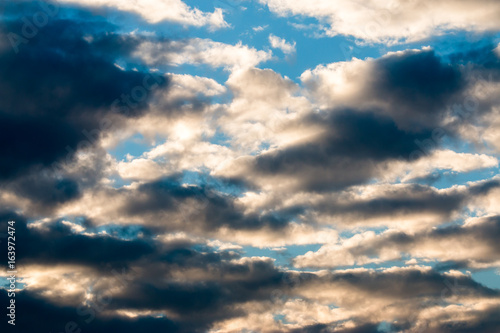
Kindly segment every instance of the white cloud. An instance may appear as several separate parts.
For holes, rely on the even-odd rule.
[[[285,39],[279,37],[272,34],[270,34],[269,37],[269,41],[271,45],[272,48],[279,49],[284,53],[288,55],[288,54],[292,54],[296,52],[296,42],[291,43],[286,41]]]
[[[163,172],[161,166],[155,162],[147,159],[140,158],[130,161],[132,162],[120,162],[117,166],[117,170],[120,176],[124,179],[132,179],[149,180],[153,180],[162,176]]]
[[[376,234],[371,231],[357,234],[350,238],[345,238],[336,243],[323,245],[317,252],[310,251],[295,258],[294,263],[296,267],[329,267],[362,265],[400,259],[406,254],[414,258],[429,260],[438,260],[442,262],[451,261],[459,262],[468,260],[471,267],[483,268],[488,267],[497,267],[500,262],[498,258],[498,251],[486,233],[493,233],[497,231],[496,223],[486,218],[472,218],[461,226],[442,227],[438,232],[436,228],[419,232],[415,234],[393,230],[388,230],[380,234]]]
[[[218,122],[225,133],[231,136],[233,145],[249,152],[258,150],[262,143],[266,142],[273,146],[287,144],[302,137],[307,130],[298,129],[289,125],[302,114],[310,112],[311,106],[308,100],[299,94],[299,87],[287,77],[283,77],[270,69],[263,69],[249,68],[231,74],[226,84],[235,97],[227,107],[226,113]]]
[[[496,167],[499,163],[497,158],[483,154],[458,153],[450,150],[437,150],[413,162],[399,161],[390,162],[386,173],[382,174],[380,178],[391,181],[401,178],[401,182],[408,182],[418,178],[423,178],[438,170],[455,172],[460,173],[468,172],[481,169]]]
[[[110,0],[58,0],[61,2],[74,3],[91,7],[113,7],[119,10],[137,13],[149,22],[154,23],[165,21],[173,22],[187,26],[208,26],[213,29],[228,27],[228,23],[224,19],[222,9],[218,8],[212,13],[203,12],[197,8],[192,8],[187,5],[181,0],[148,0],[132,1]]]
[[[210,170],[215,170],[228,161],[236,158],[235,153],[225,146],[204,142],[184,140],[181,137],[180,140],[170,140],[156,147],[149,152],[144,154],[149,158],[155,158],[164,157],[166,161],[162,163],[167,173],[174,173],[179,170],[185,170],[200,171],[202,167],[207,168]]]
[[[485,195],[474,198],[468,208],[474,211],[479,216],[483,216],[500,215],[500,188],[491,188]],[[497,182],[500,181],[500,177],[498,175],[490,179]],[[484,180],[473,184],[481,184],[486,182]]]
[[[227,44],[207,39],[194,38],[186,41],[152,42],[148,41],[140,44],[133,55],[140,58],[149,65],[171,65],[178,66],[184,64],[200,65],[203,64],[216,68],[237,69],[253,67],[272,58],[272,51],[267,51],[257,50],[246,45],[244,45],[240,42],[234,45]]]
[[[170,101],[177,100],[187,100],[200,95],[210,97],[219,95],[226,92],[226,88],[210,78],[204,77],[194,76],[186,74],[169,74],[170,82],[169,86],[165,94],[166,99]]]
[[[475,1],[471,0],[433,0],[413,1],[397,0],[393,1],[375,0],[364,1],[344,0],[337,1],[323,0],[302,1],[290,0],[260,0],[262,4],[267,4],[271,11],[281,16],[301,15],[315,18],[329,26],[326,31],[326,35],[333,36],[339,34],[352,36],[368,42],[385,42],[389,44],[400,41],[408,42],[425,39],[433,35],[440,34],[450,30],[470,30],[479,31],[492,30],[500,28],[500,22],[498,18],[500,14],[500,3],[496,1],[484,0]]]
[[[261,248],[272,247],[281,247],[289,245],[297,245],[320,244],[335,242],[338,237],[337,231],[330,228],[315,228],[304,224],[292,223],[285,228],[278,231],[267,228],[262,228],[258,230],[254,230],[250,232],[245,230],[235,230],[227,228],[221,228],[217,233],[217,237],[239,244],[252,246]]]
[[[64,220],[60,222],[67,227],[70,227],[73,232],[78,233],[82,232],[86,229],[80,225],[69,221]]]
[[[319,65],[315,68],[304,71],[300,77],[303,84],[308,90],[309,94],[318,104],[322,108],[328,108],[334,106],[340,106],[356,102],[359,106],[364,107],[369,103],[373,103],[372,96],[365,93],[371,85],[374,69],[374,59],[361,60],[355,58],[350,61],[344,62],[337,62],[324,65]]]
[[[368,231],[370,232],[359,233],[348,239],[341,240],[340,244],[330,244],[324,245],[317,251],[309,251],[303,255],[298,256],[294,260],[294,266],[299,267],[333,267],[342,266],[365,265],[371,263],[376,263],[385,260],[391,260],[399,258],[399,252],[394,252],[394,254],[382,256],[375,258],[370,257],[365,254],[356,255],[352,253],[352,248],[368,244],[378,237],[373,231]]]
[[[463,93],[459,85],[468,82],[460,78],[461,73],[459,68],[448,64],[429,47],[423,47],[419,49],[409,49],[402,51],[388,53],[377,59],[367,58],[363,60],[355,58],[349,61],[336,62],[324,65],[319,65],[313,69],[306,70],[301,74],[300,78],[308,96],[320,109],[353,108],[383,114],[390,117],[399,128],[409,132],[418,131],[424,128],[432,128],[445,127],[445,120],[441,115],[450,111],[454,99]],[[441,81],[440,86],[445,88],[436,89],[436,96],[421,93],[429,83],[409,76],[408,68],[413,67],[415,63],[429,61],[436,65],[439,70],[429,72],[428,80]],[[407,71],[407,75],[401,75],[399,83],[387,73],[392,71],[391,66],[396,65],[400,66],[400,71]],[[409,83],[416,85],[412,89],[404,88]]]
[[[258,26],[251,28],[254,30],[252,31],[258,32],[265,31],[263,30],[267,29],[268,25],[263,25],[265,26]]]

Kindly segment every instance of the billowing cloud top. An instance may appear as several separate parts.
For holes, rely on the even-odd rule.
[[[500,175],[500,4],[496,1],[315,1],[261,0],[257,1],[105,0],[22,1],[3,1],[0,28],[0,243],[4,265],[15,250],[16,273],[2,271],[0,293],[3,305],[15,300],[15,314],[1,321],[2,332],[309,332],[500,333]],[[10,275],[15,274],[17,282],[11,286]]]

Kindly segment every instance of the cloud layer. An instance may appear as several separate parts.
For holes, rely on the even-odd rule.
[[[8,221],[16,220],[17,306],[17,331],[162,332],[378,332],[430,333],[499,332],[500,297],[498,281],[500,224],[499,131],[500,56],[498,52],[498,4],[494,1],[396,1],[390,6],[377,0],[361,4],[350,1],[219,1],[201,4],[176,0],[130,2],[63,0],[56,2],[7,1],[0,30],[0,238],[4,258]],[[1,273],[0,298],[9,303],[7,272]],[[356,57],[341,58],[343,42],[351,46]],[[2,332],[13,328],[2,320]]]

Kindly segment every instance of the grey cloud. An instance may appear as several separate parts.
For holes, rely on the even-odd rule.
[[[115,112],[112,103],[122,95],[130,93],[135,87],[142,86],[146,73],[119,69],[114,64],[117,58],[124,56],[135,46],[135,41],[112,32],[116,28],[104,21],[93,22],[88,19],[78,22],[65,19],[53,18],[27,43],[20,45],[18,54],[11,49],[2,49],[0,56],[0,84],[2,88],[0,94],[0,150],[3,156],[0,166],[0,178],[6,180],[31,172],[33,168],[51,166],[56,162],[65,162],[72,161],[76,150],[84,148],[81,143],[91,146],[98,140],[101,133],[109,128],[108,124],[104,125],[102,121]],[[17,4],[9,4],[6,10],[6,19],[1,30],[5,32],[23,32],[23,22],[18,16],[32,14],[40,10],[33,4],[21,2]],[[135,116],[142,113],[147,107],[147,100],[143,100],[127,112],[127,116]],[[89,38],[94,40],[88,43]]]
[[[352,185],[363,184],[378,174],[377,164],[387,161],[402,159],[409,160],[412,152],[419,148],[414,140],[421,140],[431,137],[431,132],[412,133],[399,129],[395,123],[390,118],[373,113],[351,109],[334,111],[324,116],[313,116],[305,121],[324,127],[325,134],[310,142],[267,153],[257,156],[251,166],[253,172],[259,176],[280,176],[291,177],[298,181],[302,189],[317,191],[333,189],[341,189]]]

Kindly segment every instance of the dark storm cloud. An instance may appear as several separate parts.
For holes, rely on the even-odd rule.
[[[499,292],[485,287],[466,276],[454,278],[440,274],[434,271],[422,271],[415,269],[381,272],[334,272],[321,277],[306,273],[287,277],[288,273],[280,273],[270,262],[255,261],[247,264],[224,263],[220,266],[211,266],[206,272],[216,272],[217,280],[172,282],[160,281],[157,277],[166,275],[157,273],[139,276],[120,293],[114,296],[109,307],[115,309],[123,308],[160,310],[164,309],[175,312],[180,321],[186,321],[196,315],[196,322],[201,326],[206,326],[223,319],[237,317],[245,314],[244,309],[236,310],[235,305],[243,302],[254,301],[264,302],[274,300],[272,295],[279,289],[285,298],[298,296],[297,292],[303,288],[318,288],[318,292],[327,290],[348,289],[352,294],[365,299],[383,299],[391,303],[403,302],[421,310],[437,305],[444,305],[450,296],[471,297],[498,298]],[[365,318],[352,318],[360,332],[375,327],[365,321],[371,317],[368,312]],[[449,289],[454,286],[458,289]]]
[[[124,289],[121,293],[114,295],[110,308],[118,309],[123,308],[142,310],[147,309],[158,310],[166,310],[184,321],[196,316],[196,322],[205,325],[221,320],[244,315],[245,311],[236,307],[250,301],[259,301],[266,302],[270,301],[272,290],[283,288],[283,273],[279,272],[271,262],[254,261],[249,263],[235,263],[225,262],[217,264],[204,265],[203,269],[206,279],[201,281],[195,279],[190,281],[188,276],[182,281],[159,280],[157,276],[163,276],[174,268],[165,269],[163,274],[157,275],[162,271],[157,271],[153,274],[142,275]]]
[[[496,179],[490,179],[488,180],[470,187],[469,192],[470,194],[474,196],[483,195],[487,195],[490,191],[500,187],[500,180]]]
[[[206,246],[175,242],[159,243],[146,238],[146,241],[135,239],[126,241],[97,235],[74,235],[65,226],[58,222],[47,223],[44,228],[28,228],[22,216],[7,212],[0,215],[1,227],[5,227],[6,221],[12,219],[16,220],[16,235],[24,241],[19,243],[19,263],[51,267],[57,264],[78,264],[97,268],[89,279],[113,276],[105,267],[126,268],[129,273],[126,278],[118,281],[120,288],[112,290],[108,284],[93,284],[92,293],[107,301],[94,300],[85,306],[78,304],[68,305],[68,299],[46,298],[42,289],[24,290],[15,297],[19,308],[18,316],[44,316],[43,326],[37,326],[39,330],[58,332],[63,331],[67,321],[75,321],[83,331],[99,332],[127,327],[126,332],[142,332],[145,326],[155,331],[164,329],[170,332],[205,332],[218,321],[247,315],[251,309],[237,306],[255,301],[270,305],[279,300],[273,296],[278,290],[284,298],[299,296],[301,289],[335,290],[348,288],[354,294],[369,299],[383,299],[398,302],[403,301],[413,305],[418,302],[438,304],[450,278],[434,271],[421,271],[414,269],[380,272],[331,272],[320,276],[310,273],[284,272],[277,268],[272,261],[255,258],[240,262],[240,255],[224,251],[216,251]],[[460,277],[456,279],[462,296],[495,298],[499,293],[475,282],[469,277]],[[124,309],[132,311],[168,312],[167,318],[155,318],[151,316],[135,319],[118,316],[114,311]],[[374,325],[366,323],[366,318],[352,318],[356,325],[352,332],[363,332]],[[19,320],[19,326],[29,332],[33,320]],[[313,332],[321,326],[308,326],[303,329]],[[1,299],[7,298],[2,290]],[[446,297],[453,295],[448,291]]]
[[[496,301],[500,296],[500,291],[486,287],[475,281],[469,276],[453,276],[441,274],[431,269],[422,270],[417,268],[392,268],[387,270],[351,271],[335,271],[319,276],[309,275],[303,272],[298,280],[297,289],[309,290],[308,295],[321,298],[322,292],[330,290],[339,290],[339,297],[335,302],[343,308],[362,306],[366,306],[365,302],[382,302],[384,308],[381,312],[392,312],[393,307],[404,309],[400,314],[395,313],[393,318],[386,316],[388,323],[394,321],[396,330],[405,324],[407,329],[420,321],[420,312],[425,313],[424,320],[428,320],[433,324],[438,326],[447,318],[440,318],[440,313],[435,307],[443,309],[450,305],[450,299],[456,296],[460,299],[481,298]],[[360,313],[358,318],[349,318],[356,324],[351,332],[377,332],[378,325],[373,324],[375,318],[380,318],[380,313],[375,314],[368,311],[364,313]],[[308,328],[313,332],[329,332],[338,327],[343,323],[333,323],[308,326],[291,332],[307,331]],[[480,322],[483,315],[480,311],[471,310],[468,314],[470,319],[469,323]],[[497,327],[498,323],[488,323],[487,327]],[[350,332],[348,328],[339,332]]]
[[[153,274],[136,280],[141,283],[131,283],[123,293],[114,297],[117,301],[112,303],[111,307],[143,309],[166,309],[177,312],[181,318],[188,318],[194,310],[200,319],[216,321],[225,318],[243,314],[229,310],[237,303],[252,300],[266,301],[271,299],[271,290],[282,290],[284,295],[294,296],[296,291],[308,287],[324,290],[348,289],[360,297],[390,300],[395,303],[402,301],[410,303],[415,302],[430,306],[442,304],[451,296],[472,297],[498,298],[499,292],[485,287],[466,276],[454,278],[440,274],[434,271],[422,271],[415,269],[381,272],[334,272],[322,277],[304,273],[291,279],[276,271],[271,264],[257,261],[251,264],[240,265],[228,264],[217,268],[220,277],[217,281],[188,283],[171,283],[155,281]],[[235,276],[228,267],[243,266]],[[450,291],[450,285],[459,287]],[[155,272],[154,276],[164,276]],[[286,281],[295,281],[291,285]],[[361,320],[360,329],[364,327]]]
[[[279,176],[296,181],[301,189],[310,190],[336,189],[364,183],[380,173],[381,162],[395,159],[414,161],[438,148],[444,137],[456,142],[463,131],[462,125],[470,123],[480,123],[480,116],[490,113],[498,102],[496,99],[480,100],[473,94],[488,92],[487,83],[498,81],[496,73],[500,67],[500,61],[491,46],[468,54],[454,54],[448,57],[439,56],[432,50],[408,50],[388,55],[375,60],[366,60],[366,64],[348,69],[354,72],[354,80],[358,80],[359,89],[351,93],[354,97],[345,97],[339,92],[338,102],[333,98],[323,116],[314,115],[302,120],[306,124],[314,124],[327,133],[317,139],[261,155],[255,158],[251,168],[256,175]],[[305,80],[312,93],[322,101],[329,100],[327,95],[331,84],[328,78],[342,75],[322,66],[309,74]],[[343,88],[333,85],[332,94]],[[367,76],[367,80],[357,79],[355,75]],[[488,117],[482,125],[486,126],[492,120]],[[459,117],[449,123],[449,116]]]
[[[34,167],[26,173],[18,176],[12,179],[6,179],[0,182],[0,189],[8,193],[14,194],[20,198],[27,200],[27,206],[23,207],[33,216],[50,216],[58,207],[75,200],[80,199],[84,191],[97,185],[111,166],[112,162],[106,155],[106,151],[100,147],[95,147],[91,150],[87,150],[83,161],[68,164],[69,168],[64,169],[61,165],[55,165],[49,169],[45,169],[41,167]]]
[[[330,333],[334,332],[339,333],[382,333],[382,331],[378,330],[378,324],[362,324],[357,327],[348,329],[340,329],[337,327],[341,327],[341,323],[333,323],[329,324],[315,324],[303,327],[299,329],[290,330],[289,333]]]
[[[202,267],[208,264],[218,264],[224,260],[236,259],[240,256],[235,253],[229,253],[225,251],[219,252],[210,252],[214,250],[205,246],[198,246],[195,250],[187,244],[183,246],[178,245],[174,247],[168,246],[169,248],[165,250],[158,255],[158,260],[164,263],[168,263],[180,267]]]
[[[434,333],[474,333],[478,332],[485,333],[496,333],[500,331],[500,321],[498,314],[500,311],[500,307],[494,305],[480,310],[473,310],[468,313],[469,317],[466,321],[461,318],[457,318],[454,313],[441,315],[430,322],[420,324],[419,328],[417,328],[417,332]],[[415,324],[411,322],[401,321],[392,323],[392,329],[397,332],[409,329]]]
[[[437,191],[435,188],[425,185],[413,184],[407,184],[393,187],[380,193],[367,200],[360,200],[354,196],[348,200],[337,201],[328,197],[315,204],[311,204],[307,208],[310,212],[314,212],[331,216],[350,216],[352,221],[353,217],[366,223],[367,219],[374,217],[389,217],[400,214],[404,215],[419,214],[433,214],[441,216],[444,222],[452,216],[452,214],[460,211],[464,209],[466,204],[474,200],[486,196],[490,191],[500,187],[500,182],[497,180],[489,180],[484,182],[472,185],[464,190],[457,189],[444,192]]]
[[[0,230],[7,230],[7,221],[12,220],[16,221],[16,235],[24,241],[17,246],[17,260],[23,264],[41,263],[46,264],[77,264],[97,268],[109,265],[117,266],[121,265],[126,266],[141,259],[144,265],[151,262],[155,262],[181,269],[188,268],[204,268],[208,265],[213,266],[234,274],[249,274],[248,279],[252,278],[252,272],[244,265],[232,265],[226,266],[225,261],[241,257],[237,252],[225,250],[216,252],[213,248],[188,238],[175,239],[164,242],[154,239],[156,228],[149,229],[143,226],[104,225],[96,229],[92,221],[86,220],[80,224],[86,233],[79,233],[72,230],[71,225],[63,223],[64,219],[48,221],[36,226],[30,225],[25,217],[10,211],[2,211],[0,217]],[[270,267],[263,266],[259,268],[264,272]],[[97,233],[102,229],[106,229],[106,234]],[[160,273],[164,275],[169,275],[168,270]],[[151,272],[156,272],[156,268],[151,268]]]
[[[496,261],[500,255],[500,245],[498,242],[500,235],[500,216],[492,216],[485,219],[482,223],[466,227],[456,225],[432,230],[427,232],[410,235],[403,233],[394,234],[376,244],[373,244],[373,249],[381,250],[386,246],[395,246],[401,249],[411,249],[411,247],[423,242],[428,242],[437,246],[442,243],[448,241],[458,242],[458,244],[468,244],[468,248],[472,251],[477,247],[486,248],[488,252],[482,251],[482,256],[478,259],[471,254],[470,259],[485,263]]]
[[[107,295],[109,302],[96,302],[97,310],[93,305],[81,306],[74,304],[74,308],[53,303],[43,297],[43,290],[21,291],[15,299],[24,308],[17,313],[20,318],[27,309],[37,312],[38,308],[44,308],[43,314],[51,313],[45,320],[47,331],[63,330],[67,321],[75,321],[92,332],[129,326],[128,332],[142,331],[141,323],[156,330],[163,328],[181,332],[205,331],[216,321],[242,315],[244,311],[234,309],[234,305],[251,301],[269,301],[272,290],[284,286],[284,274],[277,269],[271,261],[253,260],[246,262],[231,262],[241,257],[234,252],[218,251],[201,244],[183,244],[179,242],[159,243],[149,239],[120,240],[109,236],[73,234],[66,225],[55,222],[47,223],[41,228],[28,228],[24,218],[14,213],[6,212],[0,214],[0,227],[6,228],[8,220],[16,220],[16,236],[24,241],[17,246],[17,259],[19,266],[34,264],[38,267],[58,265],[82,265],[95,268],[89,278],[98,280],[102,277],[113,277],[111,269],[129,273],[117,283],[121,286],[120,290],[109,295],[108,285],[101,287],[94,285],[93,292],[98,295]],[[146,318],[134,320],[112,315],[99,316],[104,311],[121,309],[162,311],[167,310],[175,315],[175,319]],[[191,279],[188,269],[194,269],[207,277],[204,279]],[[19,326],[28,329],[31,320],[25,320]],[[185,274],[185,279],[179,279],[178,274]],[[68,304],[68,299],[60,299],[62,303]],[[95,320],[91,314],[97,314]],[[79,269],[73,266],[76,273]]]
[[[152,241],[137,239],[128,241],[109,236],[101,235],[88,236],[72,232],[70,227],[59,221],[48,222],[42,227],[38,228],[28,227],[27,221],[23,216],[10,212],[1,212],[0,217],[0,227],[7,231],[7,223],[10,219],[15,221],[16,235],[19,239],[23,239],[23,243],[18,243],[16,255],[18,262],[23,264],[34,263],[54,263],[83,264],[97,267],[106,264],[124,264],[153,253],[157,250],[155,245]]]
[[[130,226],[110,226],[106,228],[107,234],[92,234],[92,222],[84,222],[83,226],[88,234],[81,234],[73,232],[70,226],[59,220],[45,222],[41,227],[29,227],[26,218],[13,212],[5,211],[0,213],[0,227],[7,231],[7,222],[11,220],[16,221],[16,235],[24,242],[17,245],[17,260],[23,264],[41,263],[46,264],[78,264],[96,268],[112,265],[113,267],[124,266],[142,259],[146,262],[155,261],[177,267],[204,267],[208,265],[218,265],[225,260],[240,258],[237,253],[224,251],[214,252],[213,248],[188,240],[173,240],[166,243],[160,243],[152,238],[155,234],[145,228],[134,228]],[[143,234],[141,238],[136,237],[139,233]]]
[[[479,223],[464,226],[454,225],[413,233],[407,233],[402,231],[386,233],[362,242],[358,245],[336,250],[342,253],[347,253],[355,258],[367,257],[378,258],[381,254],[393,252],[400,260],[405,254],[415,257],[434,259],[440,261],[436,266],[436,271],[444,271],[452,269],[475,269],[479,266],[485,267],[494,266],[500,255],[500,246],[498,242],[500,235],[500,216],[492,216],[483,218]],[[332,266],[328,259],[327,255],[315,253],[319,261],[305,261],[305,265],[301,260],[314,258],[314,254],[308,255],[295,260],[304,267],[328,267]],[[330,255],[335,256],[335,250],[331,250]]]
[[[70,226],[58,220],[46,222],[36,227],[30,226],[25,217],[10,211],[2,211],[0,215],[0,226],[7,230],[7,222],[11,220],[16,221],[16,235],[25,241],[18,245],[17,259],[23,264],[37,263],[52,264],[59,263],[78,264],[96,267],[111,263],[116,266],[115,263],[128,264],[143,258],[143,264],[154,262],[178,268],[203,268],[209,266],[224,270],[228,273],[246,276],[250,282],[257,278],[260,274],[269,276],[276,273],[272,265],[268,263],[254,263],[252,268],[244,264],[227,264],[226,261],[241,258],[238,253],[231,251],[217,251],[206,245],[197,243],[189,238],[160,242],[151,238],[156,235],[145,228],[136,228],[132,231],[130,226],[111,226],[107,229],[110,235],[94,234],[89,234],[92,230],[92,222],[87,221],[82,224],[86,230],[86,234],[79,234],[72,231]],[[144,274],[154,279],[158,272],[154,270]],[[124,239],[119,236],[134,236],[130,239]],[[137,233],[143,233],[142,238],[137,238]],[[161,275],[169,275],[167,270]]]
[[[377,174],[376,167],[378,163],[391,160],[402,159],[408,160],[414,151],[419,148],[415,141],[427,139],[432,136],[432,131],[422,131],[418,133],[412,133],[398,128],[391,118],[370,112],[351,110],[338,110],[324,116],[312,116],[306,121],[324,127],[325,133],[313,141],[258,156],[252,167],[257,174],[264,175],[279,175],[295,177],[306,190],[323,190],[347,187],[347,186],[364,183]]]
[[[431,330],[427,332],[434,333],[474,333],[478,332],[485,333],[496,333],[500,331],[500,318],[498,314],[500,313],[500,306],[494,306],[480,311],[478,310],[474,311],[475,318],[469,321],[467,320],[458,320],[451,323],[444,324],[440,325],[439,329]]]
[[[448,277],[433,270],[423,271],[416,269],[402,269],[397,271],[379,272],[334,273],[328,278],[329,282],[344,283],[356,289],[375,297],[378,295],[386,299],[420,298],[423,297],[438,298],[444,295],[449,296],[453,295],[453,290],[446,290],[451,282],[460,287],[460,290],[455,290],[456,293],[460,292],[460,296],[464,297],[469,296],[496,297],[500,297],[500,292],[496,290],[486,287],[476,282],[468,276],[454,277]]]
[[[340,204],[330,201],[319,204],[314,206],[314,211],[325,213],[331,215],[354,214],[360,218],[367,217],[389,216],[389,215],[402,213],[406,214],[419,213],[435,213],[447,217],[453,212],[461,208],[463,203],[467,196],[459,191],[448,193],[440,193],[427,186],[415,184],[409,184],[401,188],[395,188],[389,193],[380,195],[380,197],[364,201],[360,201],[352,200],[347,203]]]
[[[109,129],[109,118],[107,125],[101,121],[112,112],[112,103],[123,94],[129,94],[133,88],[143,86],[146,74],[134,71],[121,70],[114,65],[116,59],[127,54],[135,44],[134,40],[113,33],[114,27],[101,20],[95,18],[91,21],[75,21],[54,17],[27,42],[20,45],[17,54],[13,49],[3,48],[0,55],[0,147],[2,158],[0,164],[0,179],[6,180],[30,172],[33,167],[46,167],[55,162],[71,161],[76,150],[84,147],[78,143],[84,142],[89,146],[96,142],[102,129]],[[6,10],[6,19],[2,27],[3,33],[22,33],[24,24],[20,17],[32,17],[34,13],[41,10],[36,6],[22,2],[18,4],[11,4]],[[147,100],[143,100],[127,113],[132,116],[139,114],[147,107]]]
[[[465,65],[470,66],[469,72],[477,71],[489,77],[489,76],[496,81],[500,81],[500,57],[495,53],[495,49],[499,44],[494,44],[490,39],[477,44],[473,44],[463,45],[463,48],[456,50],[451,54],[449,56],[450,62],[453,64]]]
[[[224,226],[234,229],[245,229],[249,230],[267,227],[274,229],[280,229],[287,226],[290,220],[297,212],[291,211],[274,212],[273,214],[244,214],[242,210],[236,206],[234,196],[220,193],[213,187],[205,184],[189,186],[184,186],[180,181],[179,177],[172,177],[140,185],[137,190],[128,191],[124,190],[117,191],[117,194],[126,193],[128,197],[127,202],[121,213],[126,216],[143,216],[147,214],[161,214],[177,212],[184,215],[184,221],[170,221],[167,215],[161,220],[156,221],[155,226],[175,229],[180,227],[185,230],[189,224],[199,229],[214,230]],[[229,184],[242,185],[236,180],[229,180]]]
[[[109,331],[138,332],[151,331],[180,332],[206,332],[216,321],[244,315],[245,311],[233,309],[234,305],[241,302],[258,299],[265,300],[269,298],[271,286],[277,286],[282,277],[272,268],[276,277],[266,275],[267,267],[261,267],[256,262],[249,273],[245,265],[239,280],[223,282],[223,276],[231,272],[220,272],[221,281],[207,282],[174,282],[164,283],[165,276],[157,276],[149,278],[142,276],[136,276],[137,280],[126,285],[125,292],[118,295],[104,296],[105,290],[94,291],[102,297],[85,305],[66,306],[51,302],[38,293],[26,290],[16,293],[17,314],[16,328],[22,332],[64,332],[67,322],[76,322],[82,331],[101,332]],[[155,318],[151,316],[133,319],[108,313],[103,315],[104,311],[116,309],[137,309],[158,311],[167,309],[176,314],[175,318]],[[8,299],[5,291],[0,290],[0,297],[3,303],[7,304]],[[35,324],[37,318],[43,319],[43,324]],[[23,321],[19,318],[31,318]],[[263,269],[264,274],[258,270]],[[7,324],[3,321],[2,326]]]
[[[71,178],[63,178],[59,179],[46,175],[33,173],[26,176],[21,177],[17,179],[12,183],[8,183],[6,187],[13,191],[17,195],[23,198],[31,200],[40,210],[44,210],[78,198],[82,195],[77,181]]]
[[[483,130],[489,130],[495,115],[495,111],[499,101],[495,86],[500,82],[500,58],[494,49],[499,45],[493,45],[490,41],[486,41],[484,45],[465,45],[463,49],[449,55],[450,60],[456,67],[460,66],[469,89],[456,100],[451,106],[451,112],[455,117],[455,121],[447,125],[449,132],[456,132],[465,124],[473,124],[478,126]]]
[[[377,59],[340,63],[338,68],[334,62],[327,67],[319,66],[312,71],[305,72],[304,83],[320,101],[328,101],[329,108],[348,107],[355,109],[376,109],[377,113],[391,117],[398,127],[407,131],[416,132],[431,130],[443,125],[443,121],[451,105],[461,98],[469,84],[469,77],[464,74],[462,66],[456,62],[451,62],[443,56],[439,55],[433,50],[424,48],[419,50],[407,50],[389,53]],[[347,88],[334,82],[336,77],[340,78],[344,76],[349,79]]]
[[[432,50],[415,52],[409,51],[402,54],[395,54],[376,60],[374,85],[373,92],[376,96],[387,103],[388,107],[387,112],[399,124],[407,130],[417,131],[427,128],[433,128],[440,123],[451,102],[453,97],[462,92],[466,84],[461,72],[458,67],[446,63]]]
[[[200,332],[199,328],[193,325],[188,322],[184,323],[182,328],[176,323],[166,318],[155,318],[151,317],[132,319],[125,317],[108,317],[100,315],[97,307],[99,304],[93,307],[79,307],[79,308],[54,304],[48,301],[36,294],[28,291],[16,292],[16,302],[17,306],[16,315],[17,317],[15,329],[16,332],[51,332],[55,333],[74,332],[83,332],[90,331],[94,333],[117,332],[128,332],[133,333],[146,332]],[[2,304],[8,304],[9,300],[6,291],[0,289],[0,298]],[[7,333],[12,327],[3,319],[0,325]]]
[[[190,251],[188,260],[184,261],[185,255],[179,256],[180,250],[168,254],[170,262],[160,260],[143,266],[144,270],[120,292],[114,295],[108,308],[117,310],[123,308],[139,310],[150,310],[157,311],[166,310],[182,320],[195,322],[199,325],[205,326],[220,320],[243,315],[244,311],[235,309],[235,305],[251,301],[269,301],[271,292],[277,288],[283,288],[283,274],[272,263],[258,260],[245,263],[230,262],[228,255],[222,256],[215,254],[205,255],[195,254]],[[205,279],[190,278],[189,268],[198,268],[197,274],[202,274]],[[182,271],[185,277],[181,279],[175,277]],[[177,260],[172,260],[174,256],[178,256]]]
[[[437,263],[434,267],[435,270],[441,272],[445,272],[451,270],[457,270],[464,269],[468,268],[468,263],[465,261],[444,261]]]

